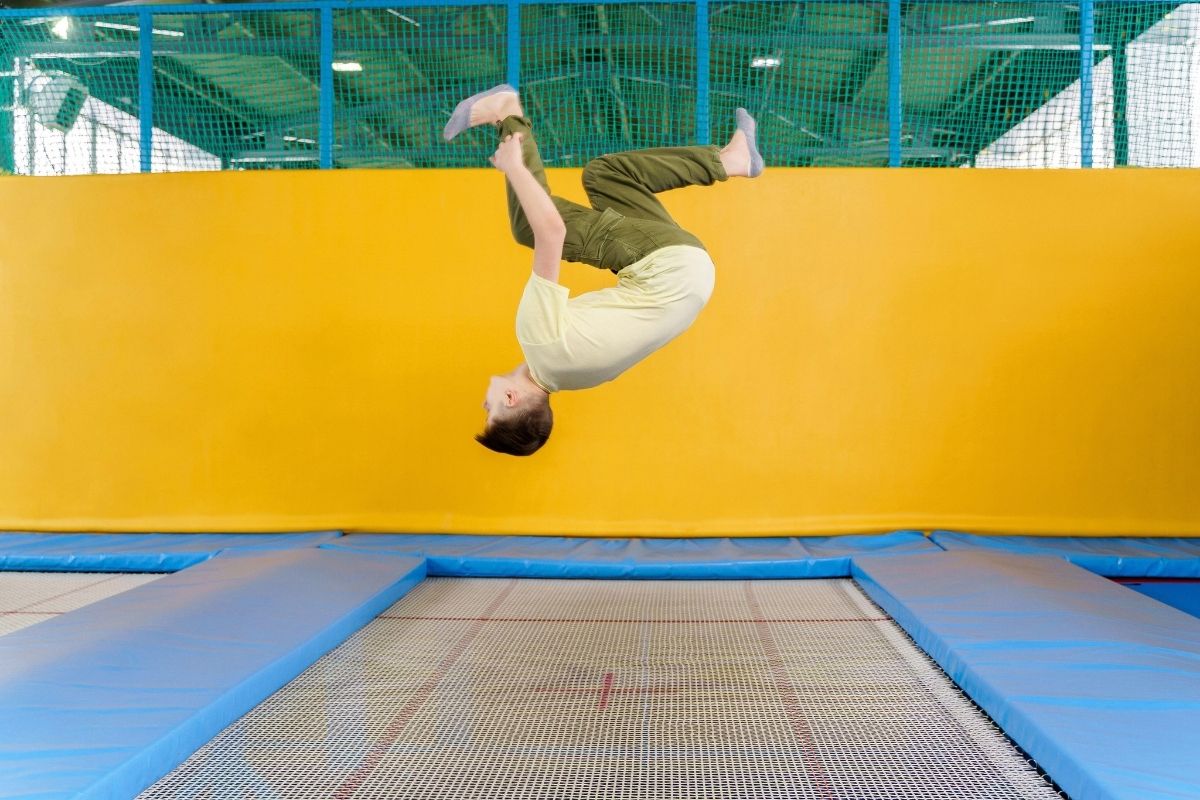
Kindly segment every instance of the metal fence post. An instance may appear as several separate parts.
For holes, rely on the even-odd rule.
[[[519,90],[520,66],[520,5],[519,0],[507,0],[506,39],[506,54],[507,58],[506,75],[506,83]]]
[[[153,33],[152,14],[148,11],[139,11],[138,16],[138,34],[139,52],[138,75],[138,104],[140,155],[140,171],[144,173],[152,172],[153,116]]]
[[[8,68],[9,64],[13,66],[12,81],[8,80],[4,73],[0,72],[0,109],[13,109],[7,112],[0,110],[0,170],[16,173],[15,108],[19,93],[18,86],[22,79],[22,70],[19,59],[9,60],[6,55],[4,62],[0,62],[0,71]]]
[[[888,149],[888,167],[901,167],[902,106],[901,87],[902,50],[901,25],[902,12],[900,0],[889,0],[887,28],[888,94],[888,114],[889,126]]]
[[[705,145],[710,144],[710,89],[709,80],[710,56],[709,0],[696,0],[695,7],[696,18],[695,43],[696,63],[696,124],[695,139],[698,144]]]
[[[1127,166],[1129,162],[1128,89],[1129,61],[1129,40],[1123,32],[1112,42],[1113,90],[1113,126],[1114,166]]]
[[[334,49],[333,10],[331,5],[325,3],[320,9],[319,99],[319,168],[330,169],[333,165],[334,111],[334,91],[333,71]]]
[[[1081,125],[1081,167],[1086,168],[1092,167],[1093,155],[1093,70],[1095,30],[1094,25],[1094,0],[1082,0],[1080,4],[1080,63],[1081,85],[1080,111]]]

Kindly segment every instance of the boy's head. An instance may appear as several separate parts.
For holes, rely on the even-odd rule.
[[[549,438],[553,424],[553,416],[549,402],[549,395],[530,379],[522,366],[507,375],[494,376],[490,379],[483,405],[488,414],[484,432],[476,436],[476,440],[493,451],[518,456],[528,456],[540,449]]]

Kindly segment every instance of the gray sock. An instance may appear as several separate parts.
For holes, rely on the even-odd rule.
[[[765,167],[764,159],[758,149],[756,138],[756,122],[746,109],[739,107],[736,111],[736,128],[745,135],[750,153],[750,162],[749,177],[756,177],[764,171]]]
[[[492,88],[469,97],[460,102],[456,107],[444,129],[443,134],[445,140],[449,141],[465,130],[471,127],[470,120],[470,113],[475,103],[484,98],[498,93],[507,92],[517,93],[515,89],[507,84],[501,84]]]

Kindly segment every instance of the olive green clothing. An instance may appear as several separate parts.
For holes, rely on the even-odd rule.
[[[714,264],[698,238],[678,226],[655,196],[658,192],[689,185],[709,185],[727,177],[715,147],[681,147],[638,151],[602,156],[585,165],[582,181],[592,208],[550,195],[567,228],[562,257],[617,272],[617,285],[571,297],[567,288],[532,273],[517,309],[516,332],[532,377],[546,392],[589,388],[611,380],[644,359],[689,328],[712,295],[715,278]],[[512,116],[500,124],[500,135],[523,134],[523,161],[543,187],[550,192],[528,119]],[[520,243],[533,247],[534,235],[516,195],[508,185],[508,207],[513,234]]]
[[[714,145],[650,149],[605,155],[590,161],[584,168],[582,182],[590,202],[590,208],[550,194],[567,228],[562,258],[617,272],[662,248],[678,245],[704,248],[698,238],[679,227],[654,194],[690,185],[708,185],[728,179]],[[541,185],[550,192],[529,119],[511,116],[499,125],[500,138],[517,132],[523,135],[523,161]],[[506,183],[510,224],[516,241],[531,248],[535,242],[532,231],[513,189]]]

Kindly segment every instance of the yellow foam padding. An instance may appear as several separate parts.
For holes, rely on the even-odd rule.
[[[513,313],[529,271],[530,254],[508,238],[500,174],[488,170],[211,174],[0,180],[0,529],[253,530],[339,527],[368,530],[637,535],[823,533],[914,527],[1055,533],[1200,534],[1200,176],[1188,171],[775,170],[760,179],[674,192],[665,198],[676,218],[706,241],[719,269],[715,297],[691,330],[611,385],[555,396],[556,430],[547,449],[529,460],[497,456],[475,444],[486,377],[520,362]],[[565,265],[564,280],[575,292],[606,285],[612,277],[581,265]],[[550,173],[557,191],[582,201],[577,169]]]

